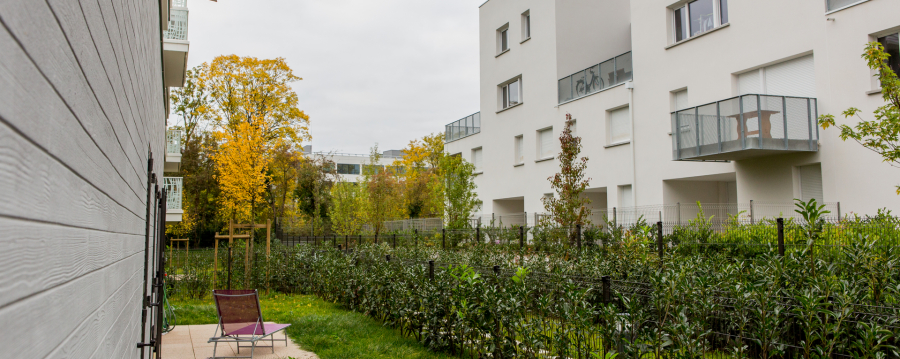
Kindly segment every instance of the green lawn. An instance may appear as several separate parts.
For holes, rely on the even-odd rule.
[[[398,331],[384,326],[374,319],[358,313],[346,310],[335,304],[324,301],[314,296],[302,295],[271,294],[261,296],[260,300],[263,311],[263,316],[266,321],[292,324],[288,329],[288,335],[304,349],[314,352],[322,359],[341,358],[407,358],[411,359],[452,358],[448,355],[431,352],[415,340],[403,337]],[[203,324],[216,324],[215,305],[209,300],[171,301],[171,305],[175,307],[178,325]]]

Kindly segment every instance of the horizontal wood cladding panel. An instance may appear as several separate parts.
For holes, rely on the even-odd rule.
[[[134,194],[140,194],[141,180],[134,166],[142,167],[137,163],[137,158],[129,159],[126,152],[118,141],[114,129],[84,76],[87,69],[81,66],[75,57],[67,39],[53,13],[45,1],[24,1],[12,2],[0,2],[0,16],[8,29],[51,85],[58,95],[79,121],[91,138],[106,156],[120,178],[130,185]]]
[[[0,241],[0,285],[0,308],[38,292],[49,290],[105,267],[110,264],[136,255],[141,258],[145,243],[143,235],[127,235],[61,226],[0,217],[0,226],[4,233]],[[45,308],[33,308],[40,311]]]
[[[105,68],[107,64],[102,61],[96,44],[88,28],[82,9],[78,2],[66,0],[51,0],[49,3],[53,12],[58,20],[79,64],[82,69],[93,92],[115,132],[117,141],[126,154],[132,165],[132,170],[136,172],[139,177],[143,177],[144,168],[141,153],[146,151],[141,140],[137,135],[134,119],[130,117],[130,112],[123,110],[113,88],[109,73]]]
[[[118,41],[118,31],[115,25],[109,25],[105,23],[105,19],[97,0],[81,0],[80,2],[83,13],[97,48],[104,63],[108,78],[115,89],[116,95],[123,99],[118,103],[128,109],[123,111],[127,113],[126,118],[130,118],[140,139],[139,143],[141,150],[141,158],[146,160],[146,150],[150,144],[143,116],[146,115],[139,111],[127,64]],[[110,32],[109,26],[113,26],[114,32]]]
[[[72,335],[77,328],[97,310],[107,310],[105,304],[110,302],[117,295],[131,296],[129,283],[133,278],[142,276],[143,259],[136,254],[80,277],[65,284],[24,299],[0,309],[0,321],[6,328],[21,328],[12,335],[0,336],[0,345],[3,349],[3,356],[11,358],[42,358],[46,356]],[[131,302],[125,305],[136,306],[140,303]]]
[[[5,124],[0,121],[0,199],[0,215],[15,217],[50,223],[57,223],[69,226],[94,229],[110,232],[139,235],[143,235],[145,231],[144,217],[146,209],[140,208],[138,213],[134,213],[113,200],[106,194],[74,173],[48,154],[22,137]]]
[[[135,316],[134,309],[140,309],[131,303],[140,303],[142,278],[142,273],[137,273],[99,308],[92,313],[61,343],[46,358],[133,358],[137,349],[134,344],[140,341],[140,332],[135,333],[135,329],[140,329],[140,312]],[[125,352],[125,345],[129,352]]]
[[[6,31],[0,28],[0,121],[4,121],[98,188],[124,207],[134,212],[143,207],[146,196],[138,196],[135,192],[121,177],[106,156],[94,142],[71,112]]]

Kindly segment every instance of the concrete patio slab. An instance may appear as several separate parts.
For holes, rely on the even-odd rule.
[[[171,332],[163,336],[162,343],[162,356],[167,359],[207,359],[213,356],[214,344],[206,341],[216,333],[216,324],[204,325],[178,326]],[[300,359],[319,359],[315,354],[301,349],[289,338],[286,346],[281,342],[275,342],[274,353],[272,348],[257,348],[254,352],[254,358],[263,359],[285,359],[289,358]],[[250,354],[250,348],[241,348],[240,355],[237,352],[235,343],[219,343],[216,356],[246,356]],[[258,345],[272,345],[266,340],[260,340]],[[275,334],[277,340],[285,337],[283,332]]]

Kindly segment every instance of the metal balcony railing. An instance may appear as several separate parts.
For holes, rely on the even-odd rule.
[[[628,52],[558,80],[558,102],[560,104],[578,99],[633,79],[632,53]]]
[[[182,210],[182,201],[183,179],[182,177],[164,177],[164,187],[166,190],[166,194],[167,210]]]
[[[735,160],[791,152],[818,151],[817,100],[813,98],[807,98],[749,94],[678,111],[672,113],[673,160]]]
[[[182,130],[166,130],[166,154],[181,154],[181,147]]]
[[[480,112],[478,112],[449,124],[445,126],[445,142],[451,142],[475,134],[480,133]]]
[[[164,39],[177,40],[182,40],[186,41],[188,38],[188,19],[187,0],[172,0],[172,8],[170,9],[168,29],[165,32]]]

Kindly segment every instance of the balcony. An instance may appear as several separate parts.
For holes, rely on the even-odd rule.
[[[181,152],[182,144],[181,146],[182,130],[166,130],[166,148],[164,172],[176,172],[180,171],[181,158],[182,156]]]
[[[561,104],[577,100],[590,95],[626,82],[633,78],[632,56],[631,52],[628,52],[558,80],[558,103]]]
[[[188,32],[188,12],[186,0],[172,0],[172,7],[169,12],[169,21],[167,30],[164,32],[163,49],[164,79],[166,87],[182,87],[184,83],[189,49]]]
[[[181,222],[183,214],[182,203],[183,177],[163,177],[164,182],[163,184],[166,191],[166,202],[167,207],[166,216],[166,222]]]
[[[739,160],[763,156],[800,152],[814,152],[818,150],[817,107],[817,99],[808,98],[762,95],[744,95],[672,113],[673,160],[721,161],[726,160]]]
[[[480,112],[478,112],[449,124],[445,126],[445,143],[452,142],[475,134],[480,133]]]

